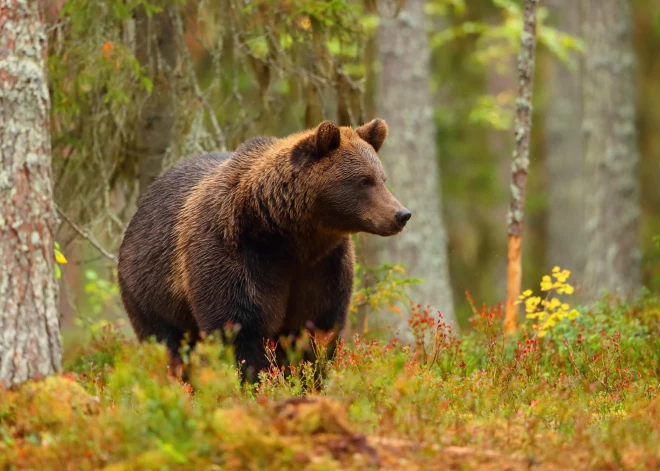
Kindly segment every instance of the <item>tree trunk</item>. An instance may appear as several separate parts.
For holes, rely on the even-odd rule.
[[[0,102],[0,224],[0,386],[13,387],[29,379],[52,374],[60,369],[62,350],[59,330],[58,301],[58,286],[55,278],[54,241],[54,215],[52,195],[49,125],[49,95],[46,78],[47,38],[40,16],[38,0],[10,0],[0,3]]]
[[[515,331],[517,326],[518,309],[515,303],[520,295],[521,291],[522,267],[521,258],[523,223],[529,160],[529,151],[531,138],[533,83],[535,64],[536,34],[536,12],[538,0],[525,0],[523,10],[523,28],[518,62],[519,82],[518,97],[516,103],[517,112],[514,127],[515,145],[513,154],[512,165],[511,197],[508,216],[507,296],[504,328],[507,333]]]
[[[633,293],[641,284],[639,238],[640,205],[637,169],[639,159],[636,138],[634,82],[634,54],[632,46],[631,8],[628,0],[584,0],[583,33],[587,51],[585,59],[584,99],[585,179],[586,245],[585,294],[592,299],[602,289],[626,295]]]
[[[430,89],[430,52],[425,25],[424,0],[407,0],[402,10],[396,15],[397,6],[403,2],[395,0],[380,0],[378,6],[381,17],[377,40],[378,56],[381,66],[378,83],[378,115],[388,123],[390,134],[379,154],[395,196],[412,212],[412,219],[403,233],[392,238],[370,241],[378,246],[379,262],[405,264],[408,276],[424,278],[424,283],[411,293],[413,300],[423,304],[429,303],[441,311],[446,320],[454,321],[454,311],[447,255],[447,238],[442,215],[439,171],[433,111],[433,101]]]
[[[153,90],[140,112],[139,130],[137,136],[139,183],[139,191],[140,197],[163,170],[163,162],[171,141],[174,122],[175,90],[174,70],[177,64],[176,28],[167,10],[148,17],[142,7],[138,13],[136,20],[136,56],[141,64],[147,71],[153,82]]]
[[[583,281],[585,261],[584,210],[584,159],[582,133],[582,91],[581,77],[582,57],[576,57],[576,70],[571,70],[557,59],[552,59],[548,77],[547,137],[547,151],[546,158],[548,190],[548,234],[547,259],[550,264],[571,270],[573,279],[579,282]],[[554,26],[560,30],[575,36],[580,36],[580,3],[574,0],[551,0],[549,4],[554,20]]]

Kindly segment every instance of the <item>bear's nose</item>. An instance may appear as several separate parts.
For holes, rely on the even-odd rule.
[[[395,215],[395,219],[397,223],[400,227],[404,227],[408,221],[411,217],[411,212],[407,209],[406,208],[399,210]]]

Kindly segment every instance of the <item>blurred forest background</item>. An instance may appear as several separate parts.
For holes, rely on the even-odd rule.
[[[659,0],[0,0],[0,281],[0,469],[241,469],[590,469],[660,469],[660,38]],[[414,215],[403,232],[392,238],[357,235],[358,263],[349,324],[331,360],[321,342],[313,342],[315,361],[303,361],[301,345],[280,339],[290,355],[288,368],[278,363],[274,341],[265,351],[270,367],[261,371],[259,385],[242,384],[231,349],[209,338],[184,359],[193,372],[185,384],[165,373],[163,345],[135,343],[120,301],[116,279],[116,253],[141,195],[160,174],[185,157],[214,150],[231,150],[256,135],[284,136],[327,120],[355,127],[376,117],[386,119],[390,133],[379,153],[393,193]],[[517,281],[522,226],[522,291]]]
[[[54,197],[62,220],[55,237],[69,263],[61,265],[61,306],[64,333],[74,330],[76,319],[124,317],[116,286],[114,257],[138,199],[155,177],[184,157],[217,149],[232,149],[252,135],[284,136],[328,119],[354,127],[377,116],[387,120],[391,133],[381,153],[393,192],[415,215],[402,237],[382,241],[370,236],[359,239],[359,262],[364,267],[377,267],[384,263],[404,264],[408,275],[425,279],[413,292],[413,299],[432,303],[464,326],[469,312],[465,292],[490,305],[503,300],[506,286],[507,220],[514,138],[513,125],[518,75],[516,60],[522,26],[520,2],[513,0],[410,0],[406,2],[342,0],[49,0],[46,10],[49,41],[48,57]],[[523,249],[523,287],[533,285],[555,265],[571,270],[580,287],[589,258],[605,260],[617,247],[587,247],[610,221],[591,217],[585,207],[595,193],[585,143],[585,129],[595,139],[605,131],[593,126],[594,98],[614,99],[600,83],[590,79],[583,31],[600,18],[589,18],[576,0],[547,0],[540,6],[532,139]],[[631,83],[612,83],[613,89],[634,93],[634,108],[626,108],[632,146],[623,150],[622,178],[631,175],[624,189],[631,202],[621,213],[630,217],[629,259],[623,261],[636,274],[621,273],[631,284],[660,289],[660,81],[660,3],[653,0],[614,1],[628,28],[612,34],[608,46],[620,47],[623,68],[630,65]],[[617,291],[617,276],[602,275],[592,285]],[[604,204],[616,206],[621,190],[604,187]],[[360,269],[360,283],[368,282],[367,270]]]

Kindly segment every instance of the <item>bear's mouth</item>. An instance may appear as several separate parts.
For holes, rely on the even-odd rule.
[[[370,221],[365,221],[367,226],[364,232],[383,237],[388,237],[396,235],[403,231],[405,226],[400,226],[396,224],[380,225],[373,224],[373,222],[369,220]]]
[[[390,237],[398,234],[402,232],[404,228],[405,227],[398,227],[397,225],[396,229],[392,230],[393,231],[384,232],[380,234],[377,234],[383,237]]]

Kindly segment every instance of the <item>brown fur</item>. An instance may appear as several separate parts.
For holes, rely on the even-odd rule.
[[[241,328],[235,341],[237,358],[244,361],[243,370],[253,369],[253,373],[267,366],[263,348],[264,338],[273,340],[309,327],[326,334],[339,332],[344,324],[352,289],[354,257],[350,234],[362,231],[386,236],[400,232],[402,224],[394,219],[397,212],[404,209],[386,188],[383,170],[375,152],[382,144],[387,134],[387,127],[383,120],[375,120],[355,130],[325,122],[314,129],[301,132],[283,139],[255,138],[243,144],[231,156],[215,154],[188,159],[164,174],[149,190],[127,230],[120,253],[119,270],[121,292],[128,315],[139,338],[154,336],[168,345],[173,365],[177,365],[177,348],[187,332],[193,344],[200,334],[221,330],[229,324],[239,324]]]

